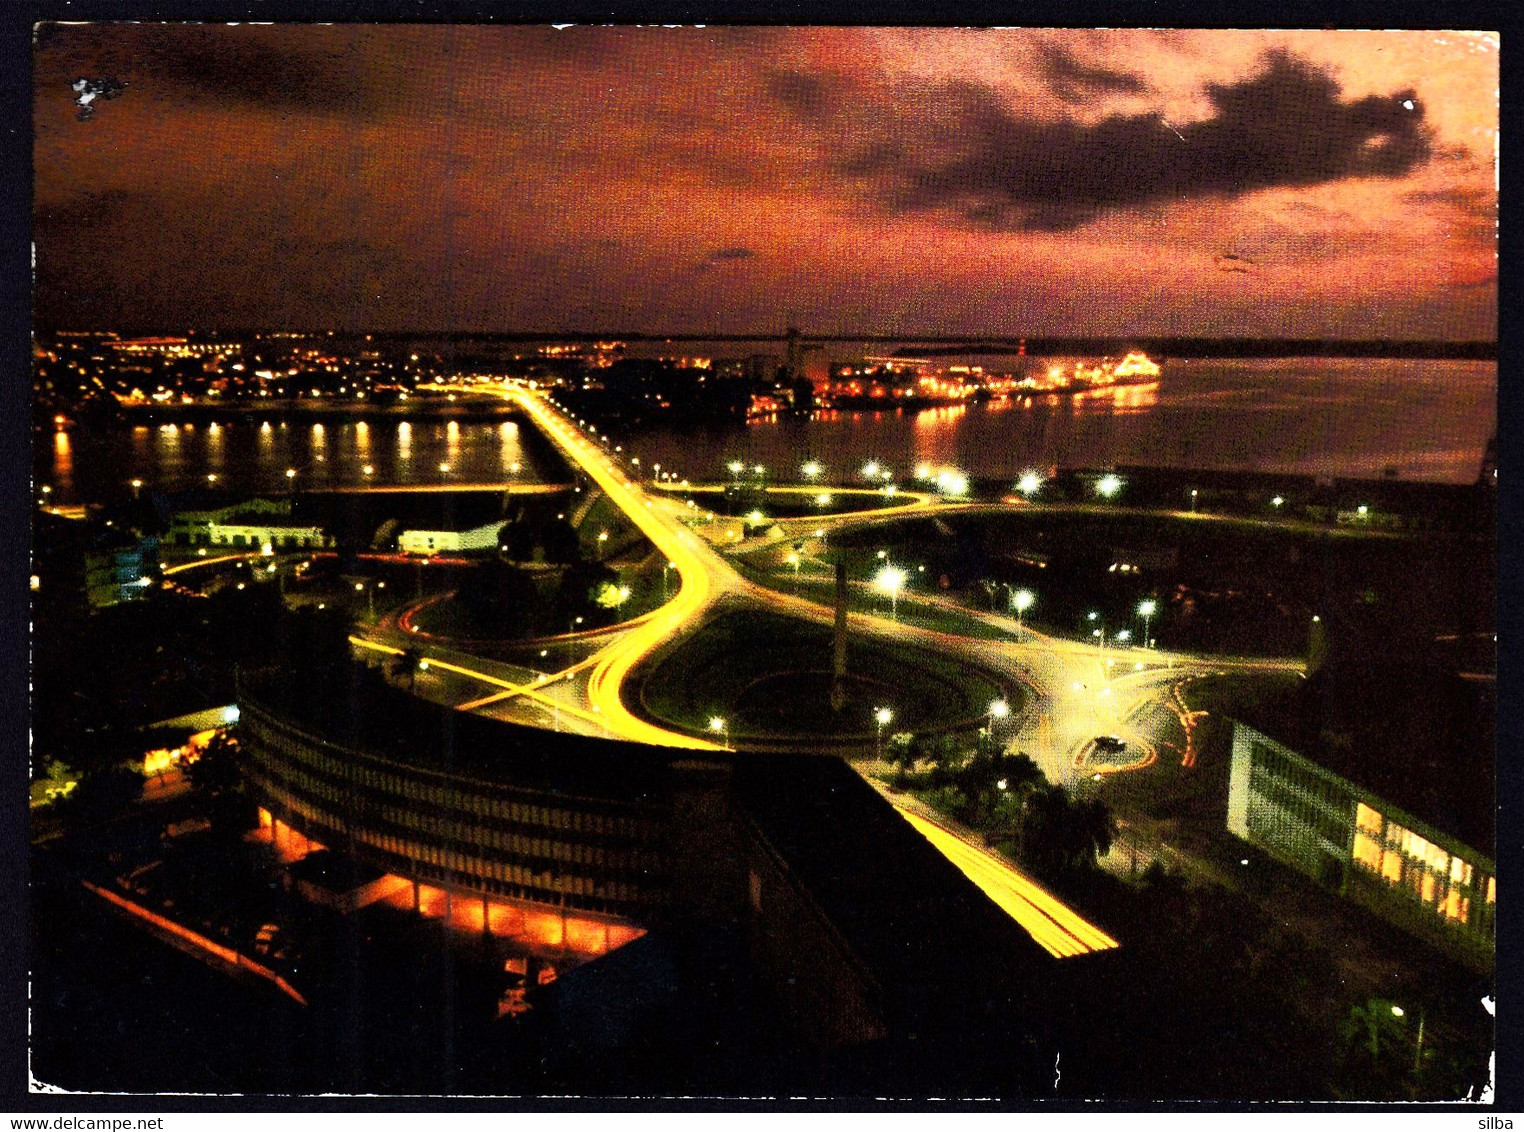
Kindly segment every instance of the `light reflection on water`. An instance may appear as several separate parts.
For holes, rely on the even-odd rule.
[[[292,422],[257,418],[204,424],[197,428],[175,423],[93,431],[79,426],[57,433],[53,446],[39,463],[38,474],[56,480],[61,502],[121,496],[132,478],[141,478],[148,489],[181,490],[204,485],[208,473],[217,473],[219,487],[232,492],[285,492],[292,486],[285,470],[295,469],[297,487],[375,486],[447,483],[537,482],[543,478],[534,458],[524,450],[517,425],[512,422]],[[438,472],[441,462],[450,465],[450,473]]]
[[[906,475],[918,463],[956,466],[977,477],[1014,479],[1028,468],[1124,465],[1235,470],[1378,478],[1394,467],[1399,478],[1460,483],[1475,481],[1486,442],[1497,430],[1495,362],[1306,358],[1166,361],[1159,383],[1076,397],[1020,397],[918,412],[832,411],[807,421],[778,417],[755,420],[744,428],[646,429],[630,445],[635,454],[695,478],[713,477],[731,459],[785,470],[812,456],[826,464],[825,478],[849,478],[869,460],[877,460]]]
[[[1400,478],[1467,483],[1475,480],[1487,439],[1496,432],[1496,364],[1485,362],[1344,359],[1168,361],[1157,387],[1130,387],[1080,398],[1022,397],[914,412],[834,411],[803,420],[777,416],[741,424],[645,428],[628,440],[625,452],[697,480],[719,476],[730,459],[765,465],[786,479],[808,458],[822,462],[825,480],[848,479],[869,460],[877,460],[907,478],[918,463],[957,467],[976,477],[1013,479],[1028,467],[1127,465],[1232,469],[1375,478],[1394,466]],[[513,421],[396,421],[303,423],[254,418],[192,428],[171,424],[93,431],[76,425],[39,454],[38,477],[54,484],[61,503],[120,495],[134,476],[155,487],[176,490],[195,486],[213,471],[227,491],[287,491],[286,468],[298,469],[298,483],[308,487],[456,482],[538,481],[543,478]]]

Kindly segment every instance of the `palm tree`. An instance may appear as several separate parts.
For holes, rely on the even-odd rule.
[[[1098,800],[1076,802],[1060,785],[1035,789],[1029,797],[1022,829],[1023,850],[1033,864],[1052,873],[1059,873],[1093,868],[1098,858],[1108,853],[1115,834],[1114,821],[1108,807]]]

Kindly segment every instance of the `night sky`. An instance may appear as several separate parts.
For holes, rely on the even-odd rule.
[[[814,333],[1111,334],[1478,338],[1495,337],[1498,38],[1472,33],[982,31],[837,29],[96,25],[42,27],[36,42],[35,134],[37,317],[44,326],[128,330],[216,329],[769,332],[793,322]],[[82,110],[72,82],[115,79]]]

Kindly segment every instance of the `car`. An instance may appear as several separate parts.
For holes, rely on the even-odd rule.
[[[1126,743],[1122,738],[1112,735],[1097,736],[1093,741],[1097,750],[1112,753],[1118,753],[1126,749]]]

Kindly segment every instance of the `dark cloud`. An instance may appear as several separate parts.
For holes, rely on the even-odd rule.
[[[1105,212],[1185,198],[1235,196],[1270,187],[1315,185],[1355,177],[1398,177],[1428,159],[1432,151],[1422,106],[1412,91],[1346,101],[1335,78],[1287,52],[1271,52],[1254,75],[1235,83],[1209,84],[1204,92],[1214,111],[1208,118],[1175,127],[1156,113],[1111,116],[1095,123],[1024,118],[991,89],[962,82],[937,90],[925,125],[901,126],[864,146],[838,167],[844,174],[867,182],[893,211],[953,210],[980,226],[1058,231],[1079,227]]]
[[[1040,70],[1050,89],[1058,98],[1071,103],[1079,103],[1098,95],[1115,94],[1142,94],[1151,91],[1150,85],[1137,75],[1085,62],[1069,51],[1055,44],[1043,44],[1038,49],[1038,59]]]
[[[72,82],[82,75],[108,74],[135,87],[141,86],[177,103],[352,114],[360,118],[406,99],[407,71],[399,59],[394,67],[379,59],[361,59],[369,30],[355,27],[304,28],[255,26],[130,24],[51,26],[48,34],[39,38],[38,81],[54,76]]]
[[[752,259],[757,254],[751,249],[744,246],[727,246],[715,250],[709,254],[707,258],[697,264],[694,269],[699,272],[704,272],[714,267],[742,260]]]
[[[832,84],[823,76],[794,71],[778,71],[769,76],[767,82],[768,90],[781,104],[807,122],[816,123],[823,121],[833,108]]]

